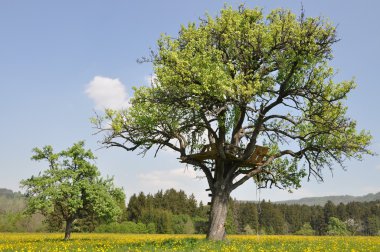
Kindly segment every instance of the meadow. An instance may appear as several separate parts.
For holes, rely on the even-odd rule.
[[[357,251],[380,251],[380,237],[367,237],[347,236],[343,237],[313,236],[267,236],[245,235],[230,235],[226,241],[222,242],[210,242],[205,240],[203,235],[154,235],[112,234],[96,234],[74,233],[71,240],[67,241],[62,241],[62,234],[30,233],[0,233],[0,251],[74,251],[184,251],[234,251],[238,252],[243,251],[276,251],[280,252],[299,251],[348,251],[352,252]]]

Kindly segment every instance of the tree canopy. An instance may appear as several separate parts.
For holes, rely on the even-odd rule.
[[[60,215],[66,222],[66,228],[65,239],[69,239],[70,237],[72,223],[76,220],[94,216],[107,220],[113,220],[121,214],[120,202],[124,202],[125,196],[123,191],[113,185],[113,179],[107,178],[108,179],[101,178],[98,169],[92,162],[95,158],[91,150],[84,150],[84,141],[81,141],[66,150],[54,154],[52,146],[46,146],[41,149],[37,148],[33,149],[34,154],[31,160],[40,161],[48,161],[49,167],[37,176],[32,177],[21,181],[21,185],[26,189],[27,203],[27,212],[31,213],[40,212],[46,216],[54,213]]]
[[[178,152],[181,161],[203,171],[213,193],[229,193],[251,178],[261,187],[299,188],[302,178],[308,174],[322,180],[322,170],[326,167],[332,168],[336,163],[343,165],[345,158],[361,159],[363,154],[371,154],[368,148],[371,138],[369,132],[357,130],[356,122],[347,116],[346,95],[357,86],[354,80],[335,82],[334,77],[336,72],[328,63],[333,58],[332,47],[338,40],[335,27],[323,18],[306,17],[303,13],[298,17],[286,9],[275,9],[265,16],[260,8],[250,9],[241,6],[238,10],[228,7],[223,8],[217,17],[206,16],[197,23],[191,23],[181,27],[177,37],[162,35],[158,41],[157,48],[146,61],[152,62],[155,75],[151,85],[135,88],[130,107],[121,111],[107,110],[105,115],[94,119],[95,126],[106,134],[102,142],[108,147],[115,146],[131,151],[139,149],[143,153],[155,147],[157,151],[168,148]]]

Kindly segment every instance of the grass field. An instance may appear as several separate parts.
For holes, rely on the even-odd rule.
[[[290,251],[354,251],[369,251],[380,252],[380,237],[317,237],[289,236],[260,236],[230,235],[226,241],[222,242],[209,242],[205,240],[203,235],[136,235],[114,234],[72,234],[72,240],[68,241],[62,241],[62,234],[22,233],[0,233],[0,251],[89,251],[203,251],[207,252],[212,251],[277,251],[281,252]]]

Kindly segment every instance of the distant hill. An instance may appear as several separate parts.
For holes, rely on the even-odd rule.
[[[297,204],[302,205],[302,204],[310,206],[315,205],[319,205],[323,206],[327,201],[331,201],[332,202],[336,205],[340,203],[344,203],[344,204],[355,201],[356,202],[366,202],[380,200],[380,192],[379,192],[375,194],[371,193],[363,196],[352,196],[348,195],[340,196],[335,196],[313,197],[308,197],[295,200],[278,201],[273,203],[284,204]]]
[[[26,204],[25,197],[19,192],[14,192],[11,190],[3,188],[0,188],[0,214],[3,213],[20,212],[24,209]],[[1,222],[0,225],[1,227]]]
[[[14,192],[11,190],[4,188],[0,188],[0,198],[1,196],[4,197],[11,198],[18,197],[22,197],[22,194],[18,192]]]
[[[355,201],[356,202],[368,202],[373,201],[380,200],[380,192],[376,193],[376,194],[372,193],[362,196],[352,196],[348,195],[338,196],[334,196],[312,197],[307,197],[296,200],[277,201],[271,203],[284,204],[289,204],[306,205],[310,206],[317,205],[324,206],[327,201],[331,201],[336,205],[340,203],[344,204]],[[14,192],[11,190],[3,188],[0,188],[0,203],[3,203],[2,201],[6,200],[10,202],[13,200],[18,201],[24,201],[24,196],[19,192]],[[3,208],[0,204],[0,210]]]

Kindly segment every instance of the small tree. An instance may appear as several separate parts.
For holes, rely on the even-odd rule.
[[[100,177],[100,173],[95,165],[90,162],[96,158],[90,150],[84,150],[84,141],[82,141],[63,151],[54,154],[52,146],[46,146],[41,149],[37,148],[33,149],[34,154],[32,160],[39,161],[44,160],[48,162],[49,167],[37,176],[21,181],[21,186],[26,189],[27,203],[27,210],[29,213],[40,212],[46,216],[59,213],[66,223],[64,240],[69,239],[72,229],[72,225],[75,220],[95,216],[107,220],[114,219],[121,214],[120,202],[124,202],[125,196],[122,189],[114,187],[112,179],[104,179]]]
[[[248,224],[246,224],[243,230],[243,233],[249,235],[256,234],[256,233],[255,229],[251,228],[252,227]]]
[[[309,222],[307,222],[301,227],[302,228],[294,233],[297,235],[315,235],[315,231],[312,228]]]
[[[330,217],[329,220],[328,224],[327,233],[329,235],[340,235],[338,236],[348,235],[349,233],[347,229],[346,224],[337,218],[335,217]]]
[[[363,228],[362,221],[358,220],[356,220],[353,218],[349,218],[349,219],[345,221],[345,226],[346,224],[347,229],[352,235],[356,235],[356,233],[361,231]]]
[[[370,235],[379,235],[380,229],[380,216],[379,216],[371,215],[373,216],[369,216],[366,221],[366,228],[365,232]]]
[[[333,79],[335,70],[327,64],[332,57],[332,46],[338,41],[335,27],[321,18],[306,18],[302,13],[299,18],[288,10],[276,9],[265,17],[262,10],[242,7],[237,10],[227,7],[215,18],[207,15],[199,24],[193,23],[181,27],[177,37],[162,36],[158,43],[158,49],[148,61],[152,62],[156,76],[150,87],[144,86],[136,89],[129,108],[122,111],[107,110],[105,117],[95,118],[94,122],[100,133],[108,132],[102,142],[108,147],[120,147],[128,151],[140,150],[144,153],[154,147],[158,150],[169,148],[177,152],[182,163],[191,165],[203,172],[211,190],[212,198],[207,238],[214,240],[223,239],[229,198],[232,191],[249,180],[257,183],[259,187],[299,188],[301,179],[308,174],[322,180],[322,171],[324,167],[332,168],[335,163],[342,164],[346,158],[361,159],[363,154],[369,154],[370,134],[364,131],[358,132],[355,121],[347,117],[344,102],[348,94],[356,85],[353,80],[336,83]]]

